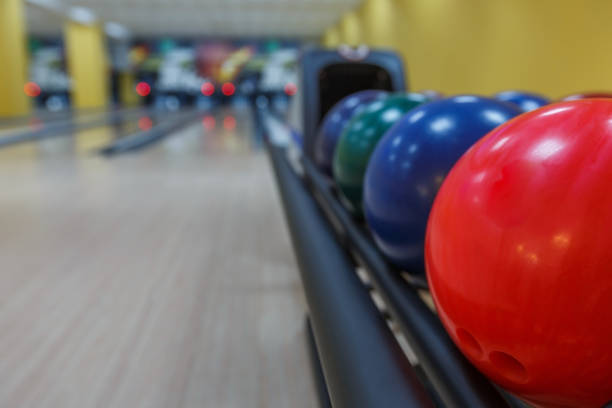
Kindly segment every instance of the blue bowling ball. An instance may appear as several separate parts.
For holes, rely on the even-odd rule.
[[[387,92],[378,90],[363,90],[349,95],[337,102],[327,113],[319,129],[315,142],[314,160],[316,165],[325,173],[330,176],[332,175],[332,165],[336,146],[344,128],[352,117],[370,103],[385,98],[389,95]]]
[[[533,93],[521,91],[505,91],[495,94],[494,98],[501,101],[511,103],[519,107],[524,112],[534,110],[550,103],[549,99],[541,95]]]
[[[434,100],[438,100],[444,98],[444,96],[441,92],[434,90],[429,89],[425,90],[422,90],[418,92],[424,96],[429,100],[433,101]]]
[[[522,112],[516,107],[490,98],[468,95],[461,95],[424,104],[412,110],[396,123],[382,138],[371,157],[365,176],[363,204],[366,220],[381,251],[396,265],[412,273],[422,273],[424,269],[424,240],[428,216],[438,189],[453,165],[470,146],[493,129]]]

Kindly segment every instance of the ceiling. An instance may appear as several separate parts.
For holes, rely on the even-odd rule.
[[[122,24],[135,36],[160,36],[164,35],[185,36],[253,37],[266,37],[273,36],[299,38],[314,38],[320,36],[324,30],[335,23],[343,13],[356,7],[362,0],[55,0],[55,4],[67,12],[73,6],[89,8],[102,22],[114,22]],[[32,33],[42,35],[60,35],[62,28],[62,18],[38,6],[30,5],[27,9],[28,30]]]

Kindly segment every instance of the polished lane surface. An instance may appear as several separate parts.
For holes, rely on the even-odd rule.
[[[0,138],[8,136],[11,134],[25,132],[35,132],[46,128],[72,125],[79,126],[83,126],[89,123],[96,123],[101,121],[113,113],[120,119],[137,115],[144,111],[144,108],[134,107],[132,108],[87,110],[71,112],[67,112],[47,113],[39,112],[27,117],[0,120]]]
[[[49,146],[51,151],[64,150],[70,151],[75,150],[79,153],[85,153],[89,150],[94,153],[107,146],[118,139],[127,138],[146,131],[162,123],[171,123],[190,112],[168,112],[137,108],[128,108],[126,109],[92,113],[87,112],[77,113],[69,118],[39,121],[35,116],[32,120],[32,124],[24,128],[19,126],[0,131],[0,148],[8,146],[38,141],[37,145],[44,151]],[[51,139],[58,139],[52,142]]]
[[[304,308],[293,256],[267,159],[254,135],[249,111],[220,110],[142,151],[106,158],[77,147],[87,136],[54,138],[0,149],[1,222],[3,226],[0,281],[0,406],[15,407],[315,407],[315,402],[307,360],[303,329]]]

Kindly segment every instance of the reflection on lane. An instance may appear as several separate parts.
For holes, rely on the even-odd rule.
[[[5,119],[0,121],[0,135],[9,134],[13,132],[29,130],[38,130],[45,126],[63,124],[67,124],[73,122],[78,124],[97,119],[102,118],[112,112],[120,112],[114,108],[107,110],[68,111],[55,113],[43,112],[37,112],[30,116],[11,119]],[[129,108],[129,111],[134,110]]]
[[[48,144],[53,143],[57,143],[61,144],[65,142],[58,139],[66,139],[75,145],[74,153],[81,154],[92,154],[107,146],[117,139],[128,137],[139,132],[151,129],[158,121],[155,116],[144,114],[129,120],[122,121],[111,125],[99,126],[74,132],[70,137],[55,138],[41,141]]]
[[[13,140],[34,139],[41,137],[45,137],[56,136],[58,133],[65,132],[73,128],[82,129],[91,126],[101,126],[109,123],[131,119],[136,115],[142,115],[145,109],[138,107],[132,108],[74,112],[59,119],[55,117],[46,120],[40,117],[35,115],[28,118],[18,125],[0,129],[0,144],[13,143]]]
[[[143,131],[150,130],[153,126],[153,120],[148,116],[142,116],[138,121],[138,128]]]
[[[74,138],[63,138],[61,139],[74,140],[75,144],[76,153],[81,154],[86,154],[96,149],[98,149],[112,142],[117,137],[118,133],[116,128],[111,126],[103,126],[80,131],[75,133]]]
[[[66,120],[72,115],[71,111],[52,112],[44,111],[36,111],[31,115],[12,118],[0,118],[0,132],[6,130],[28,127],[34,120],[41,123],[45,122],[49,122],[57,120]]]
[[[102,118],[97,119],[93,122],[89,121],[83,126],[74,125],[44,129],[39,134],[31,131],[24,134],[12,133],[4,137],[0,137],[0,149],[17,144],[28,143],[39,143],[43,141],[47,144],[65,145],[66,141],[51,141],[55,139],[73,138],[78,153],[94,148],[100,149],[106,147],[117,139],[139,134],[151,129],[160,121],[169,121],[176,118],[176,114],[172,113],[130,108],[124,111],[111,113]]]
[[[7,146],[0,149],[4,156],[15,156],[24,157],[23,151],[28,153],[25,155],[33,158],[39,156],[62,155],[64,157],[75,154],[79,155],[90,154],[116,140],[133,134],[152,127],[155,123],[154,117],[145,114],[141,114],[137,116],[130,114],[127,119],[118,121],[113,124],[88,127],[81,130],[69,131],[57,134],[53,137],[34,140]]]
[[[222,108],[202,115],[202,119],[193,125],[174,133],[161,142],[152,154],[161,155],[196,155],[201,156],[250,153],[261,148],[261,141],[257,140],[257,136],[254,127],[252,112],[248,109]]]

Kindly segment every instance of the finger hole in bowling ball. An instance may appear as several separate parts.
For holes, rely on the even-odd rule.
[[[489,359],[496,368],[499,374],[503,376],[510,381],[517,383],[522,383],[526,382],[528,377],[526,368],[517,359],[506,353],[498,351],[494,351],[489,354]]]
[[[461,345],[466,352],[472,357],[477,359],[481,359],[483,355],[483,351],[480,345],[476,339],[466,330],[462,328],[457,328],[456,334]]]

